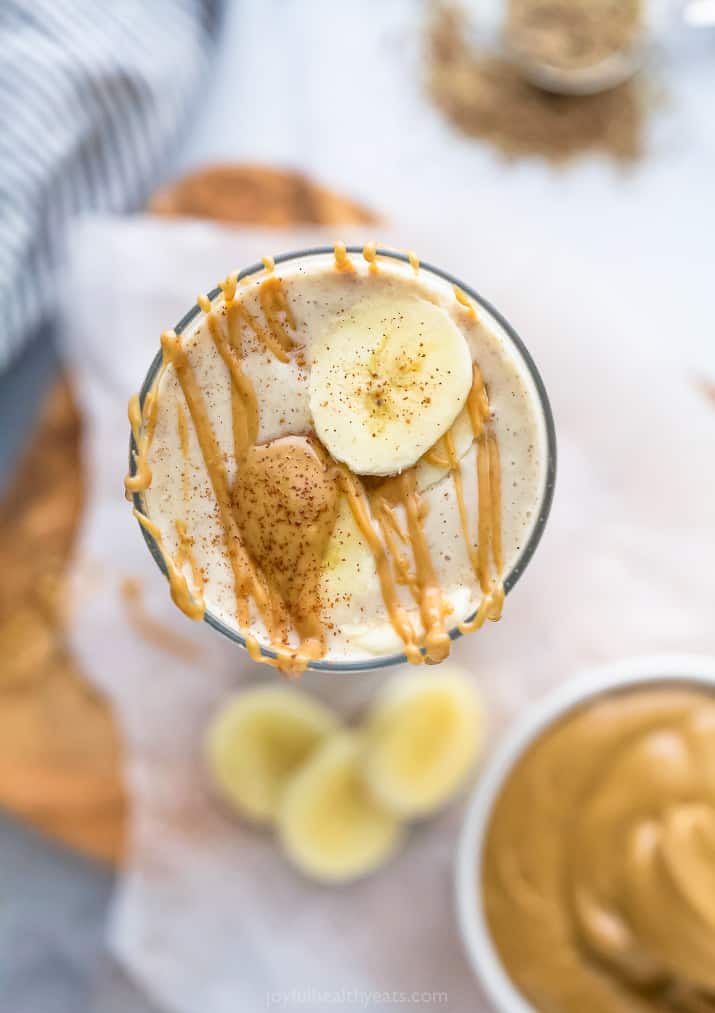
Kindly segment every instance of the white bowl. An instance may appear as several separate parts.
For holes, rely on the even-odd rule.
[[[456,905],[462,940],[472,969],[499,1013],[537,1013],[512,982],[502,965],[489,933],[482,902],[481,871],[484,841],[492,808],[504,782],[521,755],[542,732],[570,710],[605,692],[641,685],[664,682],[696,683],[715,690],[715,657],[684,655],[663,655],[625,660],[589,670],[561,685],[525,713],[508,731],[488,763],[469,802],[458,848],[456,871]]]

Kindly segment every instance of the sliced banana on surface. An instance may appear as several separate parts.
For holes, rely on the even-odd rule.
[[[359,475],[392,475],[413,466],[452,424],[464,405],[472,382],[472,364],[468,344],[462,332],[444,309],[422,298],[411,296],[397,299],[371,299],[354,305],[314,348],[310,376],[310,408],[316,433],[333,456]]]
[[[358,734],[344,731],[329,738],[287,784],[279,809],[278,830],[283,847],[288,857],[305,875],[326,883],[346,882],[365,875],[384,863],[397,847],[402,837],[402,829],[398,820],[381,806],[369,793],[362,778],[362,743]]]
[[[468,675],[454,665],[443,663],[436,672],[408,672],[392,679],[378,694],[366,721],[364,775],[373,795],[400,818],[408,819],[428,815],[448,801],[464,782],[475,762],[482,746],[484,729],[480,698]]]
[[[243,815],[257,823],[274,823],[279,800],[289,779],[326,737],[337,730],[339,723],[334,713],[312,697],[286,686],[263,686],[239,694],[219,710],[208,729],[206,741],[206,754],[209,772],[220,794]]]

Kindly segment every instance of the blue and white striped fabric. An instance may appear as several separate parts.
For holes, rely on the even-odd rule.
[[[84,211],[120,212],[140,208],[166,169],[173,144],[186,119],[217,28],[221,0],[64,0],[0,0],[0,306],[0,369],[51,314],[55,298],[55,269],[71,219]]]

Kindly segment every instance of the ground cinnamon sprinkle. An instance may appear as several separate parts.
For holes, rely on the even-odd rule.
[[[487,141],[509,158],[536,156],[558,164],[584,153],[602,153],[623,164],[638,159],[643,152],[646,98],[642,85],[634,80],[606,92],[590,96],[566,96],[547,93],[527,83],[509,61],[492,53],[481,56],[467,42],[464,14],[454,5],[438,4],[429,31],[428,75],[430,92],[435,102],[462,131]]]

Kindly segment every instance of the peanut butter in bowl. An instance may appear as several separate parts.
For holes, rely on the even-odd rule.
[[[508,737],[476,793],[461,842],[458,899],[467,953],[500,1010],[558,1013],[628,1013],[658,1011],[693,1013],[715,1010],[715,660],[655,659],[649,662],[603,670],[558,691]]]
[[[505,598],[535,549],[548,514],[555,469],[554,429],[544,387],[524,345],[498,313],[451,277],[409,255],[378,250],[373,242],[352,250],[337,242],[334,247],[271,259],[244,272],[233,272],[175,327],[161,336],[161,350],[140,393],[129,402],[132,442],[126,489],[149,545],[167,577],[173,602],[192,620],[203,619],[247,648],[251,657],[293,676],[307,667],[351,670],[403,661],[437,663],[449,656],[452,639],[500,618]]]

